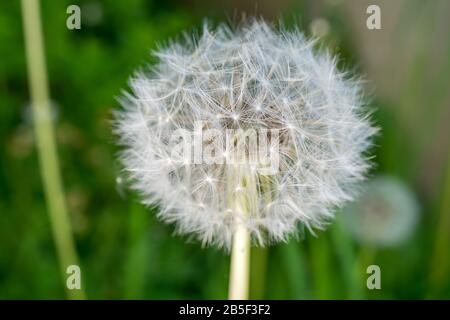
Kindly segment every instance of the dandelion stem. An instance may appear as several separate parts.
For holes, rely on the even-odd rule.
[[[450,227],[450,199],[448,196],[450,193],[450,157],[449,160],[444,180],[443,192],[441,196],[441,201],[439,210],[437,229],[434,241],[434,247],[432,251],[429,280],[429,291],[427,294],[427,298],[435,298],[442,284],[445,283],[448,278],[448,268],[450,265],[450,260],[448,246],[450,239],[448,231]]]
[[[334,225],[331,229],[332,242],[334,246],[334,250],[337,254],[338,260],[341,266],[348,293],[348,298],[359,300],[364,298],[363,290],[364,288],[362,283],[364,283],[363,279],[362,266],[360,266],[352,241],[349,236],[343,229],[342,223],[341,219],[337,219]]]
[[[278,247],[281,254],[281,258],[284,263],[285,270],[291,291],[292,299],[301,300],[305,300],[311,298],[309,297],[308,280],[309,280],[308,273],[306,269],[307,264],[302,249],[297,241],[292,240],[286,244],[283,244]]]
[[[29,83],[31,94],[35,136],[40,166],[40,171],[43,182],[45,195],[55,243],[64,284],[68,298],[73,299],[85,299],[84,291],[80,289],[70,291],[65,284],[67,275],[66,270],[69,265],[79,265],[72,236],[69,219],[65,203],[64,194],[60,174],[53,126],[51,121],[49,97],[41,24],[38,0],[22,0],[22,12],[28,70]]]
[[[251,251],[251,255],[250,284],[250,299],[260,300],[265,298],[266,275],[267,271],[268,248],[258,247],[253,247]]]
[[[229,300],[248,300],[249,284],[250,250],[250,236],[246,227],[239,224],[233,238],[230,273],[229,294]]]
[[[314,288],[314,293],[316,298],[322,300],[333,299],[331,289],[332,280],[330,276],[330,272],[329,268],[330,262],[330,253],[328,240],[325,234],[321,234],[316,238],[311,241],[311,247],[313,254],[311,258],[314,270],[313,274]]]
[[[229,180],[232,190],[229,191],[229,200],[234,212],[236,213],[236,229],[233,236],[231,259],[229,287],[229,300],[247,300],[249,296],[250,250],[250,234],[244,222],[245,219],[255,207],[254,206],[256,195],[256,186],[255,177],[249,174],[249,171],[242,168],[239,169],[235,168],[235,170],[231,170],[231,174]]]

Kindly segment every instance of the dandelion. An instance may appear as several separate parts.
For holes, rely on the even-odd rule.
[[[419,216],[419,206],[414,194],[404,183],[396,178],[389,176],[380,176],[368,182],[364,187],[363,191],[356,201],[351,203],[343,209],[343,214],[342,216],[344,224],[348,230],[357,240],[363,244],[378,247],[394,247],[402,244],[409,238],[415,229]]]
[[[206,25],[201,36],[197,40],[189,36],[184,44],[175,42],[155,53],[160,62],[150,70],[137,72],[130,81],[131,93],[126,93],[121,100],[123,109],[116,114],[116,130],[123,148],[121,158],[134,189],[140,193],[146,205],[159,205],[159,218],[175,225],[179,233],[195,235],[203,244],[232,249],[230,297],[246,298],[249,242],[261,245],[273,242],[285,241],[296,232],[299,223],[310,229],[321,228],[333,217],[333,209],[352,199],[356,184],[363,179],[369,166],[366,152],[376,131],[369,121],[358,81],[337,69],[335,59],[327,53],[315,51],[314,44],[299,31],[276,30],[262,21],[256,20],[234,30],[222,24],[213,30]],[[192,161],[191,154],[197,155],[199,140],[202,147],[214,149],[215,161]],[[171,141],[174,136],[186,138],[182,161],[173,161],[174,147]],[[239,150],[232,155],[229,149],[223,150],[219,147],[225,145]],[[253,129],[257,135],[249,134]]]

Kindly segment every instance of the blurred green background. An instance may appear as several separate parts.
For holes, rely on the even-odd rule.
[[[243,13],[261,15],[270,20],[283,17],[288,26],[296,24],[309,35],[321,37],[320,43],[339,55],[342,65],[364,75],[375,111],[374,120],[383,130],[376,142],[373,176],[388,175],[400,180],[418,204],[418,220],[407,238],[394,245],[384,246],[358,241],[342,221],[341,216],[324,232],[318,231],[316,238],[308,232],[288,243],[252,251],[251,297],[275,299],[401,299],[450,298],[450,125],[450,2],[445,0],[347,1],[343,0],[313,1],[287,0],[274,1],[126,0],[41,0],[41,9],[54,124],[66,199],[81,265],[83,286],[89,299],[223,299],[227,298],[229,258],[223,251],[203,247],[185,237],[173,236],[173,227],[164,225],[155,219],[155,213],[139,204],[137,196],[126,189],[116,157],[117,148],[110,127],[111,113],[118,105],[115,99],[127,85],[127,78],[139,66],[154,62],[149,52],[185,30],[199,30],[205,17],[213,21],[239,21]],[[66,297],[60,274],[38,166],[28,86],[20,0],[0,1],[0,139],[2,147],[0,164],[0,299],[62,299]],[[382,290],[368,290],[366,286],[366,267],[371,263],[381,267]],[[381,7],[382,30],[368,30],[366,26],[368,4],[377,4]],[[82,29],[68,31],[66,7],[71,4],[79,5],[82,13]],[[389,222],[383,228],[393,228]]]

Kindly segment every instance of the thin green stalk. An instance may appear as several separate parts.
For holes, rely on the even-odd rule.
[[[332,282],[331,274],[329,269],[330,259],[329,245],[325,234],[321,233],[318,237],[314,239],[310,242],[312,255],[313,276],[314,280],[315,294],[316,298],[322,300],[326,300],[332,298],[331,286]]]
[[[369,291],[367,289],[367,283],[366,281],[368,276],[367,273],[367,268],[371,265],[375,264],[378,252],[377,248],[372,245],[363,245],[359,250],[358,256],[356,261],[355,270],[355,275],[359,280],[361,285],[364,290],[364,299],[368,299],[367,295]]]
[[[132,202],[129,212],[128,223],[128,254],[125,260],[124,273],[124,299],[143,299],[145,291],[145,280],[149,266],[148,261],[153,251],[149,247],[149,240],[146,235],[149,227],[148,214],[143,206],[136,202]]]
[[[368,266],[372,265],[375,263],[378,252],[377,248],[372,245],[365,245],[360,248],[359,258],[360,266],[364,269],[364,273]]]
[[[268,248],[258,247],[254,247],[251,251],[251,261],[250,284],[250,298],[256,300],[260,300],[265,298],[266,275],[267,271]]]
[[[367,279],[369,275],[367,273],[367,268],[370,266],[375,264],[378,252],[378,250],[375,246],[367,245],[359,248],[359,255],[357,259],[356,269],[356,273],[361,281],[361,283],[364,287],[364,299],[368,300],[370,299],[370,295],[374,293],[374,291],[368,289],[367,284]]]
[[[38,0],[22,0],[22,14],[28,71],[29,84],[31,93],[31,102],[33,113],[35,135],[40,167],[40,172],[43,182],[45,196],[49,211],[49,215],[64,285],[68,298],[73,299],[85,299],[84,290],[69,290],[66,285],[66,270],[69,265],[79,265],[70,226],[69,218],[65,202],[55,142],[54,130],[51,119],[48,84],[46,70],[39,4]]]
[[[260,299],[264,299],[266,294],[265,288],[266,284],[266,278],[268,259],[268,253],[269,249],[261,247],[256,247],[252,250],[251,259],[252,263],[251,264],[251,295],[250,293],[251,298],[256,300]],[[260,174],[258,177],[259,187],[262,193],[265,204],[268,205],[272,200],[271,194],[272,186],[272,181],[270,176]]]
[[[449,248],[450,238],[449,234],[450,226],[450,157],[449,160],[446,175],[444,182],[442,197],[439,213],[434,244],[433,254],[431,258],[431,263],[429,281],[429,287],[428,298],[435,298],[435,297],[443,283],[447,283],[450,272],[450,265]]]
[[[294,299],[304,300],[309,299],[308,280],[309,279],[306,268],[306,262],[301,248],[298,242],[291,240],[289,243],[278,246],[284,263],[284,267],[288,278],[292,294]]]
[[[363,280],[358,263],[352,241],[347,233],[346,234],[342,227],[340,219],[338,218],[331,229],[330,233],[336,254],[342,270],[348,293],[348,299],[363,299]]]

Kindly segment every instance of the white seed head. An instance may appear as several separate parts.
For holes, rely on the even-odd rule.
[[[413,192],[401,181],[396,178],[388,176],[380,176],[371,180],[363,186],[363,190],[356,200],[344,207],[342,216],[344,224],[349,232],[361,243],[379,247],[394,247],[400,245],[406,241],[414,231],[419,218],[419,206],[416,198]]]
[[[376,131],[369,121],[358,82],[336,68],[336,60],[327,53],[317,51],[314,46],[300,31],[276,30],[262,21],[254,21],[235,30],[222,25],[213,30],[205,26],[202,35],[183,44],[174,43],[156,52],[160,62],[150,70],[138,73],[130,80],[131,94],[126,94],[121,101],[123,109],[116,114],[116,130],[123,148],[121,158],[134,188],[140,192],[144,203],[150,205],[159,204],[159,217],[168,223],[175,223],[180,233],[194,234],[204,243],[229,248],[236,223],[244,223],[250,231],[254,241],[259,244],[275,241],[283,241],[296,232],[299,223],[309,228],[322,226],[333,217],[333,209],[352,199],[356,183],[363,179],[369,165],[366,152]],[[232,130],[272,130],[279,133],[279,145],[269,147],[279,158],[275,172],[265,173],[259,170],[267,164],[262,161],[250,164],[244,162],[200,163],[173,161],[169,166],[167,160],[174,153],[170,138],[180,129],[195,132],[195,124],[201,120],[203,129]],[[246,215],[232,204],[243,193]],[[241,158],[253,156],[255,152],[249,142]],[[222,161],[230,155],[227,150],[217,154]],[[268,134],[262,138],[275,141],[274,136]]]

